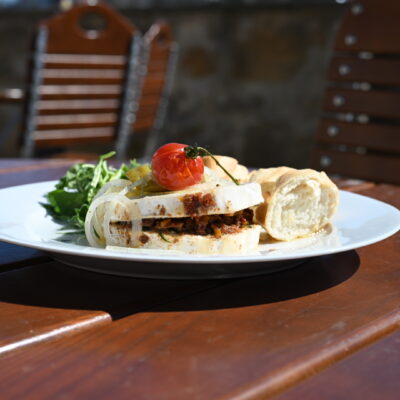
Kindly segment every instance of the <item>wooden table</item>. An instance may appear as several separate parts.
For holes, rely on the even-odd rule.
[[[400,237],[398,233],[384,241],[353,251],[311,259],[297,268],[264,276],[229,280],[171,281],[124,278],[91,273],[63,265],[36,251],[0,242],[0,399],[146,399],[153,400],[210,399],[227,400],[268,399],[398,399],[400,391]],[[59,178],[72,161],[0,160],[0,187]],[[353,186],[352,190],[400,206],[400,187],[383,184]]]

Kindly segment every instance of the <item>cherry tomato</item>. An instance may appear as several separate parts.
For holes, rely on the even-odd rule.
[[[204,163],[202,157],[197,157],[193,159],[186,156],[184,149],[188,145],[176,143],[169,143],[159,148],[154,154],[152,158],[152,165],[153,177],[156,182],[163,187],[169,190],[181,190],[201,182],[204,172]]]

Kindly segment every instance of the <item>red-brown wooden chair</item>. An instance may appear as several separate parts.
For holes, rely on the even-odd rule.
[[[326,90],[323,105],[323,116],[319,125],[315,150],[313,154],[312,166],[317,169],[323,169],[329,173],[376,181],[400,183],[400,22],[400,2],[396,0],[360,0],[349,3],[335,41],[334,52],[329,66],[328,77],[329,84]]]
[[[98,154],[91,152],[65,152],[72,148],[104,144],[109,149],[116,149],[119,159],[125,158],[131,134],[148,132],[146,151],[147,155],[153,149],[164,121],[176,63],[178,51],[169,26],[164,22],[155,22],[144,36],[129,22],[105,4],[92,1],[83,1],[67,11],[59,14],[40,24],[33,46],[27,89],[24,95],[23,127],[21,131],[22,156],[27,157],[35,156],[38,149],[58,149],[61,157],[96,158]],[[15,92],[5,90],[3,94],[3,101],[20,101],[21,97],[9,96]]]
[[[40,24],[34,43],[28,85],[25,100],[24,124],[22,134],[23,157],[33,156],[37,148],[67,148],[74,145],[108,143],[112,146],[128,124],[127,115],[131,113],[123,104],[138,95],[139,83],[139,73],[138,68],[141,46],[141,36],[134,26],[105,4],[93,2],[82,2],[65,12],[59,14]]]
[[[176,68],[179,49],[177,44],[172,35],[170,26],[165,21],[160,21],[153,24],[143,37],[142,53],[140,58],[142,77],[140,84],[140,93],[133,104],[131,102],[131,108],[134,112],[128,118],[133,118],[131,129],[124,132],[119,137],[116,146],[118,154],[123,154],[123,150],[127,147],[130,135],[137,134],[147,133],[146,144],[143,153],[144,157],[149,157],[156,148],[159,143],[161,130],[164,125],[168,105],[172,89],[174,75]]]

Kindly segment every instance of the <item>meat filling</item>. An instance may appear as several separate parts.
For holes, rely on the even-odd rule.
[[[164,233],[180,233],[202,235],[213,235],[217,238],[221,237],[222,234],[238,233],[242,227],[250,225],[253,223],[253,211],[250,209],[245,209],[232,214],[205,215],[196,217],[174,218],[153,218],[143,219],[142,222],[143,231],[150,231]],[[131,227],[131,222],[117,222],[118,225],[123,225],[127,227]]]

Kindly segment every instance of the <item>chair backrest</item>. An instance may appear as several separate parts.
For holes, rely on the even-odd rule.
[[[323,105],[323,116],[318,128],[316,148],[313,155],[312,166],[317,169],[323,169],[329,173],[333,173],[378,181],[400,183],[400,21],[400,2],[396,0],[358,0],[350,3],[346,10],[339,30],[337,34],[334,49],[328,72],[328,86],[326,90]]]
[[[91,1],[79,3],[66,12],[59,14],[40,24],[35,41],[28,88],[25,125],[23,131],[23,152],[26,157],[32,155],[35,147],[61,147],[86,143],[113,142],[116,136],[126,79],[134,56],[134,48],[136,28],[105,4]]]
[[[177,45],[173,40],[169,26],[164,22],[154,23],[143,38],[134,26],[105,4],[92,1],[83,1],[67,11],[43,22],[39,27],[34,44],[29,79],[23,135],[23,156],[31,156],[36,148],[50,147],[61,148],[77,145],[95,143],[108,143],[117,150],[120,158],[125,158],[129,137],[133,133],[151,131],[152,144],[162,124],[169,96],[174,68],[176,63]]]
[[[129,135],[133,134],[148,132],[144,154],[146,156],[150,156],[156,148],[159,139],[159,135],[166,116],[166,112],[172,88],[173,80],[177,62],[178,52],[178,45],[174,40],[170,26],[164,21],[158,21],[152,25],[143,38],[142,51],[139,61],[140,65],[139,70],[142,75],[139,83],[140,87],[139,91],[139,95],[134,103],[126,102],[134,107],[130,108],[135,111],[131,116],[133,119],[131,126],[130,132],[123,132],[118,139],[117,144],[117,150],[118,154],[122,154],[124,148],[126,148]]]

